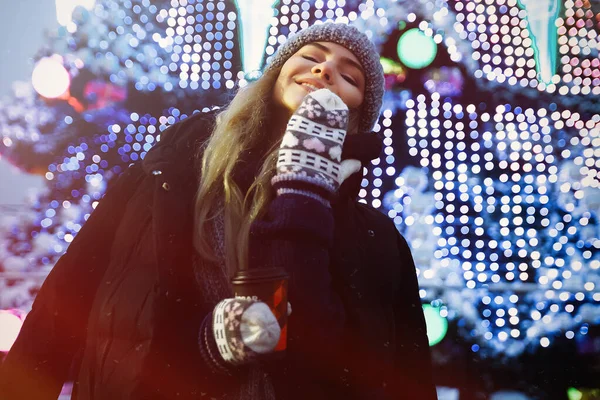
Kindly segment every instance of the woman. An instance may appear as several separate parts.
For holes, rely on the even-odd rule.
[[[74,399],[415,399],[435,399],[428,348],[414,265],[408,246],[387,217],[356,201],[363,166],[380,154],[379,140],[370,131],[378,116],[383,94],[383,75],[377,53],[365,35],[348,25],[327,23],[309,27],[283,44],[259,80],[239,92],[223,112],[199,113],[169,128],[143,161],[132,165],[112,186],[43,285],[18,338],[0,370],[0,399],[55,399],[64,381],[74,376]],[[264,361],[280,334],[269,309],[259,302],[233,300],[230,279],[239,268],[262,268],[283,265],[289,274],[289,300],[293,308],[288,324],[288,349],[284,359]],[[218,314],[233,304],[244,311],[235,315],[237,341],[217,347],[214,332]],[[254,340],[243,333],[249,323],[255,330]]]

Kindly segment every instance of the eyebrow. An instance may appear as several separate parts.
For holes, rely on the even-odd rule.
[[[356,68],[363,74],[363,79],[364,77],[364,71],[362,65],[350,58],[343,56],[341,56],[341,61],[346,64],[352,66]],[[332,50],[328,47],[324,45],[317,42],[313,42],[308,44],[308,45],[316,47],[323,51],[327,54],[331,54]]]

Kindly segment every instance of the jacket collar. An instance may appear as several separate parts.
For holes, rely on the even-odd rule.
[[[161,140],[146,156],[143,162],[143,167],[147,174],[167,168],[181,172],[192,169],[197,170],[197,162],[201,154],[201,148],[212,132],[218,110],[213,110],[205,113],[197,113],[174,125],[161,134]],[[342,159],[358,159],[364,168],[369,166],[370,161],[378,157],[382,149],[382,138],[376,133],[362,133],[347,136],[343,147]],[[361,187],[362,170],[345,179],[332,202],[336,203],[342,200],[355,200]],[[247,186],[248,177],[244,177],[245,173],[239,173],[240,184]],[[248,171],[256,169],[257,163],[247,162]]]

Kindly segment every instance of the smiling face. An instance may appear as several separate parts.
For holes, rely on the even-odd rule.
[[[365,80],[361,65],[354,54],[341,45],[329,42],[314,42],[304,46],[284,63],[273,89],[273,99],[277,108],[284,110],[288,117],[297,109],[306,95],[315,89],[326,88],[338,95],[351,110],[356,109],[362,104],[364,97]]]

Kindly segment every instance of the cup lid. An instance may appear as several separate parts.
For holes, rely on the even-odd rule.
[[[289,278],[287,271],[283,268],[254,268],[256,269],[243,270],[237,271],[232,280],[233,283],[237,280],[258,280],[285,279]]]

